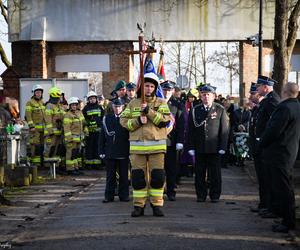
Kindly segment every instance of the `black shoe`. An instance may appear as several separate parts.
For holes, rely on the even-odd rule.
[[[163,217],[164,215],[164,213],[162,211],[160,206],[152,206],[153,212],[153,216],[159,217]]]
[[[144,215],[144,208],[136,206],[134,206],[134,209],[131,214],[131,217],[139,217]]]
[[[219,201],[219,199],[211,199],[211,203],[218,203]]]
[[[277,218],[279,217],[275,214],[271,212],[268,212],[263,214],[262,213],[261,218]]]
[[[106,203],[113,202],[115,200],[113,199],[108,199],[104,198],[106,199],[102,200],[102,203]]]
[[[273,232],[284,233],[288,233],[289,229],[288,227],[282,224],[274,224],[276,225],[272,225],[272,230]]]
[[[254,213],[257,213],[261,210],[257,207],[250,207],[250,211]]]
[[[169,201],[176,201],[176,199],[175,195],[167,195]]]
[[[128,197],[126,198],[119,198],[120,202],[129,202],[130,200]]]
[[[197,200],[197,202],[205,202],[206,200],[207,199],[203,198],[198,197]]]
[[[265,208],[261,208],[263,209],[260,209],[258,213],[260,216],[264,214],[269,213],[269,210]]]

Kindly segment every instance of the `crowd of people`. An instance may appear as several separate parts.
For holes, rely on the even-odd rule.
[[[292,181],[292,169],[297,157],[300,138],[300,105],[298,101],[299,89],[297,84],[290,82],[284,85],[280,98],[272,89],[276,81],[268,77],[260,76],[250,89],[249,98],[243,99],[240,106],[233,98],[216,94],[216,88],[209,84],[201,84],[196,88],[186,91],[178,88],[173,81],[159,79],[155,73],[146,73],[144,77],[144,87],[143,91],[133,83],[121,80],[115,86],[111,94],[112,98],[108,100],[92,91],[87,92],[86,104],[76,97],[70,97],[67,101],[60,88],[52,87],[49,91],[49,99],[44,103],[44,91],[42,85],[35,85],[32,90],[33,95],[26,105],[26,118],[30,135],[30,149],[28,154],[31,164],[38,166],[54,161],[59,162],[60,172],[69,175],[83,175],[82,169],[97,169],[105,165],[106,173],[106,188],[103,203],[114,202],[116,194],[123,203],[130,200],[129,189],[130,183],[133,190],[133,206],[132,217],[143,216],[148,197],[155,216],[164,216],[162,209],[164,201],[163,196],[165,192],[169,201],[176,201],[176,192],[181,176],[195,177],[196,202],[204,202],[209,198],[212,203],[218,202],[222,192],[221,167],[225,168],[229,165],[243,166],[245,159],[254,160],[259,186],[259,205],[250,209],[264,218],[282,217],[281,222],[273,226],[272,230],[276,232],[287,232],[295,227],[295,200]],[[163,96],[158,97],[158,90],[162,88]]]

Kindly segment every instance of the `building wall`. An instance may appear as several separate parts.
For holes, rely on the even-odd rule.
[[[155,37],[168,41],[220,41],[245,40],[248,36],[258,33],[259,5],[259,0],[211,0],[207,1],[199,0],[109,0],[16,0],[8,1],[9,11],[9,41],[42,40],[57,41],[137,41],[137,23],[146,24],[145,32],[146,36],[151,37],[153,31]],[[274,35],[274,25],[275,1],[264,1],[263,13],[264,39],[272,39]]]
[[[249,94],[250,89],[251,85],[251,82],[256,82],[258,74],[258,47],[254,47],[250,44],[244,42],[240,42],[240,96],[243,97],[247,97]],[[262,55],[262,65],[266,64],[264,59],[266,55],[268,55],[272,54],[272,43],[269,41],[264,41]],[[266,72],[264,66],[262,66],[262,74],[271,77],[271,72]]]
[[[78,55],[83,54],[108,54],[110,58],[110,72],[103,72],[103,93],[108,99],[116,83],[121,79],[128,81],[132,80],[132,66],[131,57],[128,53],[128,51],[133,50],[133,42],[55,42],[33,41],[31,42],[14,42],[12,45],[12,64],[15,71],[19,74],[20,78],[62,78],[67,77],[67,72],[55,72],[55,57],[58,55],[70,55],[74,54]]]

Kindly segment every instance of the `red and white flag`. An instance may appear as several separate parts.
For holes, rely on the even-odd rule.
[[[157,70],[157,74],[161,76],[165,81],[166,79],[166,77],[164,67],[164,53],[162,49],[160,52],[160,57],[158,66]]]

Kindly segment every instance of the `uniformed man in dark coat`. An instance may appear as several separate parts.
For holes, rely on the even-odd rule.
[[[208,186],[206,180],[206,176],[209,175],[209,195],[211,202],[218,202],[221,194],[221,176],[220,155],[224,154],[227,147],[228,133],[229,133],[228,124],[229,120],[225,110],[221,105],[214,103],[215,91],[215,87],[208,85],[204,85],[200,89],[202,104],[197,105],[191,110],[189,118],[189,153],[196,156],[195,173],[195,185],[197,197],[197,202],[205,202],[207,195],[207,190]]]
[[[276,199],[276,206],[271,209],[282,218],[282,223],[273,225],[273,231],[287,233],[289,229],[294,229],[296,221],[295,216],[295,198],[292,180],[292,175],[293,167],[295,163],[299,146],[300,134],[300,105],[297,99],[299,88],[296,83],[290,82],[283,86],[282,95],[283,99],[273,113],[260,140],[261,148],[263,148],[263,153],[265,164],[270,169],[271,189],[271,197]]]
[[[183,105],[173,95],[175,84],[174,82],[167,80],[161,84],[162,89],[172,116],[173,120],[168,129],[170,130],[167,140],[167,151],[165,157],[166,185],[167,183],[166,190],[167,196],[170,201],[176,201],[176,193],[175,189],[176,185],[176,181],[179,171],[179,160],[177,156],[177,151],[183,150],[184,119],[183,115],[184,109]]]
[[[251,115],[249,131],[250,153],[251,156],[253,157],[254,163],[257,179],[259,191],[259,202],[257,206],[253,207],[251,207],[251,211],[254,212],[259,212],[260,209],[265,209],[266,207],[264,196],[263,183],[263,177],[261,167],[259,163],[261,162],[260,153],[255,150],[257,142],[256,140],[255,129],[258,111],[259,107],[259,104],[264,97],[259,95],[255,82],[252,82],[252,84],[250,90],[250,96],[249,98],[252,103],[253,107],[251,111]]]
[[[103,121],[103,129],[101,130],[100,145],[100,158],[105,159],[106,169],[107,173],[106,177],[106,181],[105,198],[102,203],[105,203],[114,201],[114,197],[116,185],[116,174],[118,169],[119,177],[119,186],[118,194],[120,201],[129,201],[129,184],[128,175],[129,153],[129,134],[127,130],[120,125],[120,115],[124,108],[123,100],[119,98],[112,101],[112,106],[114,114],[104,116]]]
[[[271,187],[269,170],[264,166],[262,154],[262,150],[259,146],[260,137],[261,137],[266,128],[266,125],[272,114],[279,102],[280,98],[277,93],[273,91],[273,86],[276,82],[275,80],[265,76],[258,76],[257,84],[257,88],[258,94],[264,97],[259,104],[256,123],[255,130],[256,144],[257,164],[262,173],[262,205],[266,207],[260,211],[260,215],[264,218],[275,218],[276,216],[271,210],[271,195],[270,189]]]
[[[112,102],[115,99],[121,99],[125,106],[129,103],[129,101],[126,96],[126,82],[124,80],[120,80],[115,86],[115,87],[111,94],[113,97],[114,98],[110,99],[111,102],[108,103],[106,110],[106,114],[113,114]]]
[[[128,103],[135,98],[136,98],[136,84],[132,82],[130,82],[126,84],[126,97],[127,103]]]

